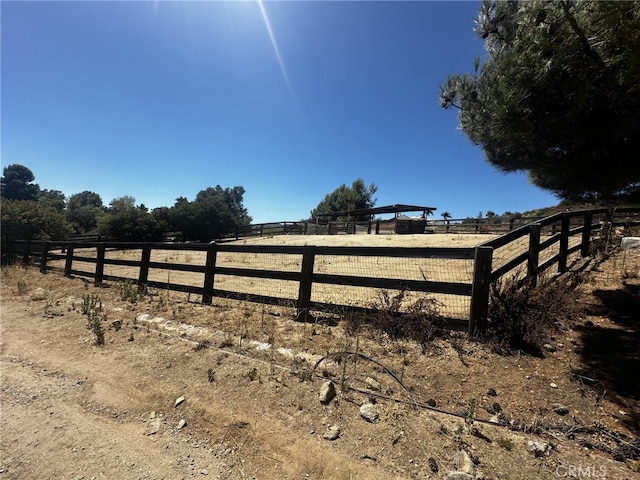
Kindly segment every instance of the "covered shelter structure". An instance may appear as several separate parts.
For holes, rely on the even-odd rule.
[[[419,233],[427,233],[427,217],[435,211],[435,207],[401,204],[394,204],[389,206],[365,208],[319,214],[315,217],[317,225],[323,219],[329,226],[329,234],[347,233],[351,234],[356,233],[359,227],[367,226],[367,233],[372,233],[372,228],[375,223],[375,233],[379,234],[383,230],[389,231],[388,227],[392,225],[392,232],[400,234]],[[393,214],[395,218],[388,220],[374,220],[375,215]],[[405,213],[414,213],[419,211],[419,215],[409,216]]]

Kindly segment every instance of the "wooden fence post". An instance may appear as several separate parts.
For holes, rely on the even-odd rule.
[[[475,249],[474,269],[471,299],[469,327],[468,331],[470,335],[474,335],[485,330],[487,326],[488,307],[492,268],[493,247],[481,246]]]
[[[212,305],[214,287],[215,273],[215,268],[217,256],[217,244],[210,244],[207,250],[206,261],[206,266],[204,280],[203,290],[202,303],[208,305]]]
[[[380,222],[379,218],[376,222],[375,233],[376,235],[380,233]]]
[[[304,247],[299,286],[299,290],[296,308],[296,317],[297,321],[307,321],[308,313],[311,300],[313,274],[315,259],[315,254],[316,248],[312,246]]]
[[[75,245],[71,244],[67,246],[64,271],[64,276],[67,277],[71,277],[72,263],[73,260],[74,246]]]
[[[105,244],[100,242],[97,246],[97,252],[96,267],[94,283],[95,286],[100,286],[103,281],[104,271],[105,249]]]
[[[141,261],[138,280],[138,290],[141,292],[145,290],[148,279],[149,268],[151,251],[151,243],[146,243],[142,250]]]
[[[31,240],[27,240],[24,246],[23,257],[23,263],[24,265],[28,265],[30,256]]]
[[[567,268],[567,261],[568,243],[569,237],[570,219],[568,214],[564,213],[561,216],[561,227],[559,247],[558,269],[558,273],[562,273],[566,272]]]
[[[50,242],[47,241],[43,242],[41,259],[40,260],[40,273],[46,273],[47,271],[46,267],[47,263],[47,259],[49,251],[49,243]]]
[[[591,228],[593,219],[593,215],[591,211],[585,213],[583,221],[583,228],[581,246],[581,257],[584,258],[588,256],[590,248]]]
[[[529,227],[530,230],[528,255],[527,264],[527,276],[534,286],[537,282],[539,260],[541,227],[541,224],[531,224]]]

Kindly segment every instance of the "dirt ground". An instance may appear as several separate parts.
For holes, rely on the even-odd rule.
[[[166,479],[199,478],[236,479],[442,479],[454,468],[452,457],[462,449],[472,457],[475,479],[585,478],[640,479],[638,440],[640,432],[640,317],[640,256],[620,253],[586,275],[582,288],[585,315],[554,334],[544,358],[524,355],[498,356],[488,347],[455,331],[435,340],[424,351],[416,344],[369,333],[346,334],[342,322],[328,318],[309,324],[295,322],[293,312],[285,308],[224,301],[206,307],[181,294],[158,290],[139,297],[127,285],[109,284],[99,289],[83,280],[19,267],[3,268],[1,281],[0,381],[0,479],[62,478],[79,479]],[[527,443],[536,439],[550,444],[548,455],[534,456]],[[337,396],[325,404],[320,402],[321,386],[331,379]],[[379,418],[371,423],[360,416],[360,406],[372,402]],[[90,314],[104,330],[104,345],[96,346],[97,332],[87,328]],[[497,424],[489,421],[499,410],[506,421]],[[337,438],[330,440],[323,437],[337,431]],[[560,414],[557,403],[567,408]]]

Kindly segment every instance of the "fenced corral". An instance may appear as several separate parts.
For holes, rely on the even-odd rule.
[[[216,297],[292,306],[303,317],[310,311],[338,312],[342,309],[371,309],[382,290],[409,293],[409,299],[426,295],[437,300],[445,318],[467,322],[470,333],[486,325],[490,284],[506,274],[532,279],[556,266],[557,273],[565,273],[581,259],[591,256],[594,245],[601,249],[617,234],[640,226],[640,209],[600,209],[561,213],[522,227],[473,247],[319,246],[211,244],[126,243],[118,242],[16,242],[15,251],[25,264],[38,263],[41,272],[58,271],[67,276],[91,277],[97,286],[106,281],[123,281],[145,286],[200,295],[204,304],[211,304]]]
[[[223,239],[234,239],[292,234],[299,235],[309,235],[374,234],[378,235],[393,234],[430,234],[434,233],[451,234],[457,233],[500,234],[509,232],[523,226],[543,219],[543,217],[497,217],[454,219],[417,218],[400,217],[391,219],[378,219],[366,221],[323,221],[313,220],[294,222],[285,221],[238,226],[236,230],[223,236]]]

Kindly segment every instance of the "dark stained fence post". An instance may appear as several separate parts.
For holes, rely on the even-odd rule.
[[[527,264],[527,277],[534,285],[537,281],[540,246],[541,224],[531,224],[529,227],[530,231]]]
[[[591,211],[585,213],[584,218],[583,230],[582,234],[581,253],[581,257],[584,258],[589,255],[590,244],[591,232],[591,227],[593,219],[593,215]]]
[[[71,244],[67,246],[64,271],[64,276],[67,277],[71,277],[72,263],[73,260],[74,246],[75,245]]]
[[[376,222],[375,233],[376,235],[380,233],[380,222],[379,218]]]
[[[475,255],[473,279],[471,299],[469,329],[468,331],[470,335],[474,335],[479,332],[486,330],[487,324],[490,287],[491,280],[493,247],[481,246],[475,248]]]
[[[40,261],[40,272],[42,273],[46,273],[47,271],[47,259],[49,251],[50,246],[48,241],[44,241],[46,242],[43,242],[42,251],[42,255]]]
[[[312,246],[304,247],[298,297],[296,308],[296,319],[299,321],[306,321],[308,316],[309,307],[311,302],[312,284],[316,248]]]
[[[104,242],[97,245],[97,252],[96,267],[94,283],[95,286],[99,286],[102,284],[104,275],[105,246]]]
[[[210,244],[207,250],[206,261],[206,266],[204,280],[203,290],[202,303],[208,305],[212,304],[214,288],[215,273],[215,269],[217,254],[217,244]]]
[[[31,245],[31,240],[27,240],[25,244],[24,243],[23,260],[23,264],[27,266],[29,262]]]
[[[564,212],[561,216],[561,227],[559,249],[558,268],[558,272],[562,273],[566,272],[567,268],[567,258],[569,234],[570,221],[570,217]]]
[[[151,243],[146,243],[142,250],[141,261],[138,280],[138,290],[141,292],[145,290],[148,279],[149,268],[151,252]]]

